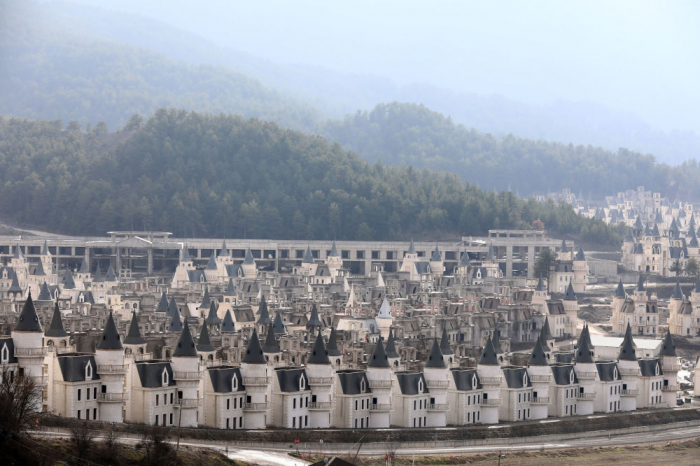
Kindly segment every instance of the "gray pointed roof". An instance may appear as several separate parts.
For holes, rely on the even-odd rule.
[[[261,300],[260,305],[258,310],[259,316],[257,323],[259,324],[266,325],[270,324],[272,322],[270,318],[269,313],[264,295]]]
[[[43,262],[39,261],[34,271],[34,275],[37,276],[44,276],[46,275],[45,271],[43,267]]]
[[[577,253],[574,260],[579,261],[584,261],[586,260],[584,252],[582,248],[582,246],[579,246]]]
[[[178,342],[174,351],[173,351],[172,357],[197,357],[198,353],[192,336],[187,321],[185,320],[184,326],[180,335]]]
[[[217,312],[217,308],[216,303],[213,299],[210,304],[209,312],[208,315],[205,320],[205,323],[209,325],[216,325],[221,323],[221,319],[218,317]]]
[[[111,310],[108,319],[98,344],[97,345],[97,349],[106,350],[121,350],[123,347],[120,336],[115,325]]]
[[[72,274],[72,273],[69,269],[65,269],[62,280],[63,288],[66,289],[75,289],[76,287]]]
[[[528,366],[547,366],[548,362],[543,348],[540,340],[538,339],[535,344],[528,362]]]
[[[460,257],[460,261],[459,265],[462,266],[469,266],[470,264],[470,260],[469,255],[467,251],[464,251],[464,252],[461,258]]]
[[[223,333],[231,333],[236,331],[235,329],[235,325],[231,315],[230,310],[227,309],[225,316],[222,323],[220,331]]]
[[[315,327],[319,327],[319,329],[323,325],[319,318],[316,304],[315,303],[312,305],[312,309],[310,317],[306,325],[306,328],[309,329]]]
[[[543,282],[542,276],[540,276],[538,280],[538,283],[535,289],[537,291],[546,291],[546,289]]]
[[[588,342],[586,338],[581,339],[581,343],[577,349],[576,348],[574,359],[576,363],[594,363],[593,354]]]
[[[243,358],[241,361],[243,363],[263,364],[268,363],[264,355],[262,347],[261,348],[259,340],[256,329],[254,330]]]
[[[492,341],[489,337],[483,349],[482,354],[479,360],[478,365],[499,365],[497,354]]]
[[[87,260],[84,256],[83,258],[80,269],[79,268],[79,273],[84,274],[89,274],[90,272]]]
[[[222,245],[221,250],[219,255],[222,257],[228,257],[229,255],[229,251],[226,244],[226,240],[224,238]]]
[[[548,321],[548,317],[545,317],[545,320],[542,328],[540,332],[540,338],[544,341],[550,340],[554,339],[551,333],[550,327]]]
[[[626,293],[623,286],[622,280],[620,279],[614,296],[617,297],[624,298],[626,297]]]
[[[167,331],[172,332],[179,332],[183,330],[182,319],[179,310],[174,311],[176,312],[171,313],[171,320],[168,326]]]
[[[399,358],[400,356],[397,351],[395,345],[395,341],[393,333],[393,329],[390,328],[390,330],[386,345],[385,350],[387,357],[392,358]]]
[[[7,290],[10,292],[17,292],[21,293],[23,291],[20,285],[19,286],[18,278],[16,272],[12,271],[12,280],[10,288]]]
[[[637,360],[636,353],[634,346],[632,335],[631,327],[628,323],[623,341],[620,347],[620,350],[618,358],[620,360],[628,360],[632,361]]]
[[[699,246],[698,241],[698,239],[694,230],[695,229],[691,229],[690,231],[691,233],[691,238],[688,244],[689,247],[697,247]]]
[[[254,264],[255,262],[254,258],[250,249],[251,248],[247,248],[244,259],[243,264],[249,265],[250,264]]]
[[[304,254],[303,258],[302,263],[314,263],[314,259],[312,253],[310,249],[310,246],[307,246],[307,248]]]
[[[659,209],[658,211],[657,209],[654,221],[656,223],[663,223],[663,217]]]
[[[439,247],[436,245],[431,257],[430,261],[435,262],[441,262],[442,260],[442,256],[439,250]]]
[[[337,343],[337,338],[336,333],[334,328],[331,328],[331,331],[327,347],[328,355],[334,357],[342,355],[338,348]]]
[[[182,257],[181,262],[191,262],[191,259],[188,248],[185,246],[182,250]]]
[[[211,343],[207,325],[202,325],[202,327],[196,347],[197,351],[206,352],[211,352],[215,351],[215,350]]]
[[[57,302],[54,307],[54,311],[52,319],[50,326],[44,334],[48,337],[65,337],[69,335],[65,330],[62,323],[62,316]]]
[[[634,224],[634,229],[637,230],[643,230],[643,227],[644,229],[642,222],[641,217],[642,216],[638,215]]]
[[[163,291],[160,298],[159,302],[156,307],[155,311],[158,312],[167,312],[168,310],[168,305],[169,305],[167,297],[165,291]]]
[[[577,297],[575,293],[571,282],[569,282],[565,295],[563,299],[569,301],[576,301]]]
[[[93,277],[93,282],[97,283],[99,282],[103,282],[104,280],[99,263],[98,264],[96,270]]]
[[[565,253],[569,252],[569,250],[564,239],[562,239],[562,241],[560,251],[561,253]]]
[[[329,364],[331,363],[320,331],[319,331],[313,347],[307,359],[307,364]]]
[[[40,288],[40,293],[37,300],[42,301],[50,301],[53,299],[48,285],[45,281]]]
[[[369,360],[367,364],[368,367],[383,368],[390,368],[388,357],[386,353],[383,345],[381,339],[379,339],[375,347],[372,355]]]
[[[208,287],[205,287],[205,288],[203,296],[202,301],[199,307],[202,308],[209,308],[211,304],[211,300],[209,294]]]
[[[29,293],[14,329],[16,331],[39,332],[43,332],[43,330],[36,311],[31,295],[31,289]]]
[[[646,291],[644,284],[644,276],[641,274],[640,273],[636,291]]]
[[[279,312],[276,312],[274,320],[272,325],[274,333],[278,335],[281,334],[285,334],[286,332],[285,326],[282,320],[281,316]]]
[[[654,224],[654,226],[652,229],[652,236],[660,237],[661,235],[659,229],[658,224]]]
[[[124,344],[131,345],[141,345],[147,343],[142,337],[140,333],[139,323],[138,316],[136,312],[132,312],[132,317],[127,335],[124,341]]]
[[[695,282],[694,289],[691,291],[695,293],[700,293],[700,277],[697,277]]]
[[[167,315],[171,316],[171,317],[176,315],[179,314],[179,310],[176,302],[174,296],[169,300],[168,306]]]
[[[108,268],[107,272],[105,276],[105,281],[108,282],[116,282],[117,280],[115,272],[111,264],[110,264]]]
[[[209,258],[206,268],[206,270],[218,270],[218,269],[216,261],[216,254],[212,253]]]
[[[673,293],[671,297],[671,299],[683,299],[683,295],[679,282],[677,281],[676,285],[675,285]]]
[[[46,256],[51,256],[51,254],[48,247],[47,240],[45,240],[41,251],[41,255]]]
[[[495,255],[494,250],[492,244],[489,244],[487,256],[486,260],[492,261],[490,260],[495,260]]]
[[[339,255],[336,244],[335,239],[332,243],[331,251],[330,252],[329,257],[338,257]]]
[[[663,356],[675,357],[677,356],[676,352],[675,347],[671,333],[669,330],[664,338],[661,349],[658,355]]]
[[[234,296],[236,295],[235,288],[233,283],[233,279],[229,279],[228,282],[227,287],[224,293],[225,296]]]
[[[498,330],[494,330],[494,332],[491,338],[494,349],[498,355],[499,354],[505,353],[501,346],[500,342],[500,338],[498,332]]]
[[[14,250],[13,259],[20,259],[24,258],[21,248],[19,245],[17,245]]]
[[[443,355],[440,349],[440,345],[437,339],[438,338],[434,338],[432,346],[429,355],[424,367],[429,368],[446,368],[446,365],[444,361]]]
[[[440,349],[443,355],[451,355],[455,353],[451,350],[451,349],[446,329],[446,327],[443,327],[443,331],[440,344]]]
[[[278,340],[276,338],[271,324],[268,326],[266,338],[265,342],[263,346],[263,353],[277,353],[281,352]]]
[[[411,238],[411,240],[407,254],[416,254],[416,251],[413,238]]]
[[[628,228],[624,241],[627,242],[633,242],[635,241],[631,227],[628,227]]]

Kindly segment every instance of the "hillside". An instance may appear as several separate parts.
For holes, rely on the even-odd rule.
[[[376,106],[371,112],[358,112],[340,121],[327,121],[320,132],[323,136],[361,154],[369,160],[390,164],[411,165],[449,171],[486,189],[506,189],[510,187],[524,195],[568,188],[599,200],[604,196],[643,185],[648,189],[660,191],[667,195],[695,199],[700,198],[700,169],[694,160],[675,167],[657,163],[653,157],[621,149],[614,153],[598,147],[569,145],[518,138],[511,135],[499,138],[456,124],[452,119],[420,105],[393,102]]]
[[[170,106],[214,113],[224,112],[274,121],[290,128],[307,129],[312,128],[320,114],[311,106],[294,100],[263,86],[259,81],[223,67],[210,65],[191,65],[141,47],[102,40],[76,34],[61,21],[55,21],[49,11],[34,3],[3,0],[0,4],[0,96],[0,114],[40,119],[76,120],[84,125],[89,122],[105,121],[112,130],[124,124],[133,113],[150,115],[159,107]]]
[[[412,235],[430,240],[484,234],[489,228],[529,228],[537,218],[554,234],[579,235],[588,241],[611,242],[620,240],[620,234],[597,221],[581,219],[569,206],[518,200],[511,194],[485,192],[449,173],[368,163],[358,156],[322,138],[284,129],[272,123],[223,115],[215,116],[161,109],[142,126],[133,121],[123,132],[107,133],[103,125],[97,125],[86,135],[76,123],[63,128],[60,122],[0,119],[0,215],[10,221],[70,234],[101,234],[109,230],[129,228],[168,230],[179,236],[197,236],[316,239],[320,238],[405,240]]]

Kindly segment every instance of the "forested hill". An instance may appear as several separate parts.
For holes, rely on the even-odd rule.
[[[525,195],[535,192],[568,188],[577,193],[582,190],[585,197],[591,191],[595,199],[643,184],[648,189],[656,190],[672,197],[676,195],[696,199],[700,198],[700,169],[694,160],[677,167],[656,163],[653,157],[621,149],[615,153],[591,146],[577,146],[524,139],[512,136],[499,138],[457,125],[449,118],[420,105],[395,102],[376,106],[371,112],[359,112],[340,121],[328,121],[320,132],[327,138],[361,154],[369,160],[392,164],[403,164],[449,171],[488,190],[510,188]]]
[[[123,125],[134,112],[150,116],[157,108],[169,106],[213,113],[224,112],[273,121],[290,128],[308,129],[314,126],[319,113],[312,106],[293,100],[263,86],[259,81],[223,67],[207,65],[189,65],[144,48],[77,35],[53,21],[49,11],[34,3],[15,0],[0,0],[0,114],[39,119],[77,120],[82,124],[105,121],[111,130]]]
[[[77,123],[43,122],[0,118],[0,216],[5,219],[69,234],[102,234],[109,230],[131,228],[169,230],[179,236],[198,236],[314,239],[318,238],[407,240],[411,235],[433,240],[485,233],[489,228],[530,228],[537,218],[554,234],[581,234],[585,240],[607,242],[620,240],[619,234],[597,221],[581,219],[570,207],[517,200],[512,194],[485,192],[449,173],[369,163],[338,145],[264,121],[224,115],[215,116],[161,109],[143,125],[134,117],[122,132],[109,133],[99,124],[85,134]]]

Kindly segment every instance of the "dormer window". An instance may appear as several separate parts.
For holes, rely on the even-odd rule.
[[[660,367],[658,363],[657,363],[655,367],[655,375],[658,376],[660,375]]]
[[[475,373],[472,378],[472,388],[475,389],[477,388],[478,384],[478,380],[476,374],[477,373]]]
[[[169,375],[167,371],[168,370],[164,368],[162,374],[162,385],[164,386],[168,386],[169,382]]]
[[[237,391],[238,389],[238,379],[236,374],[234,374],[232,378],[232,391]]]
[[[613,373],[613,379],[616,380],[618,379],[618,371],[617,367],[615,367]]]
[[[420,393],[422,394],[424,390],[423,381],[421,378],[418,382],[418,393]]]
[[[574,384],[574,372],[575,371],[571,370],[570,375],[570,384]]]
[[[306,386],[305,376],[304,378],[303,374],[300,378],[299,384],[300,390],[304,390]]]
[[[366,389],[366,383],[364,379],[362,379],[361,382],[360,389],[361,393],[365,393]]]
[[[9,360],[9,350],[7,344],[8,343],[5,343],[0,351],[0,361],[4,364],[6,364]]]
[[[92,380],[93,373],[93,369],[92,365],[90,361],[88,361],[88,362],[85,369],[85,379],[89,381],[90,380]]]
[[[524,373],[523,376],[523,386],[527,386],[528,384],[528,377],[527,373]]]

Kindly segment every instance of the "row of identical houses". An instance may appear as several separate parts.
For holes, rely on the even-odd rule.
[[[215,348],[211,338],[227,323],[205,320],[196,339],[186,318],[173,331],[176,337],[169,357],[160,359],[148,352],[148,344],[141,334],[138,312],[132,312],[127,334],[121,336],[111,312],[99,336],[94,352],[76,352],[62,323],[62,314],[56,302],[50,325],[45,332],[30,293],[24,303],[10,336],[0,339],[0,362],[6,375],[31,377],[41,389],[40,408],[47,412],[80,419],[190,427],[203,426],[223,429],[306,428],[332,428],[440,427],[450,425],[489,424],[673,406],[676,400],[678,363],[671,334],[667,334],[655,357],[641,357],[634,342],[632,326],[628,324],[616,359],[605,359],[597,355],[587,328],[583,330],[573,351],[559,351],[546,317],[532,350],[524,359],[504,349],[497,331],[488,337],[469,365],[459,362],[446,327],[440,339],[433,338],[426,342],[429,352],[416,366],[398,354],[392,327],[387,337],[378,334],[365,361],[352,367],[346,362],[347,353],[339,350],[336,330],[333,326],[327,339],[320,330],[324,325],[314,310],[308,322],[307,350],[302,365],[281,359],[280,335],[275,332],[274,321],[251,330],[236,362],[220,360],[220,348]]]

